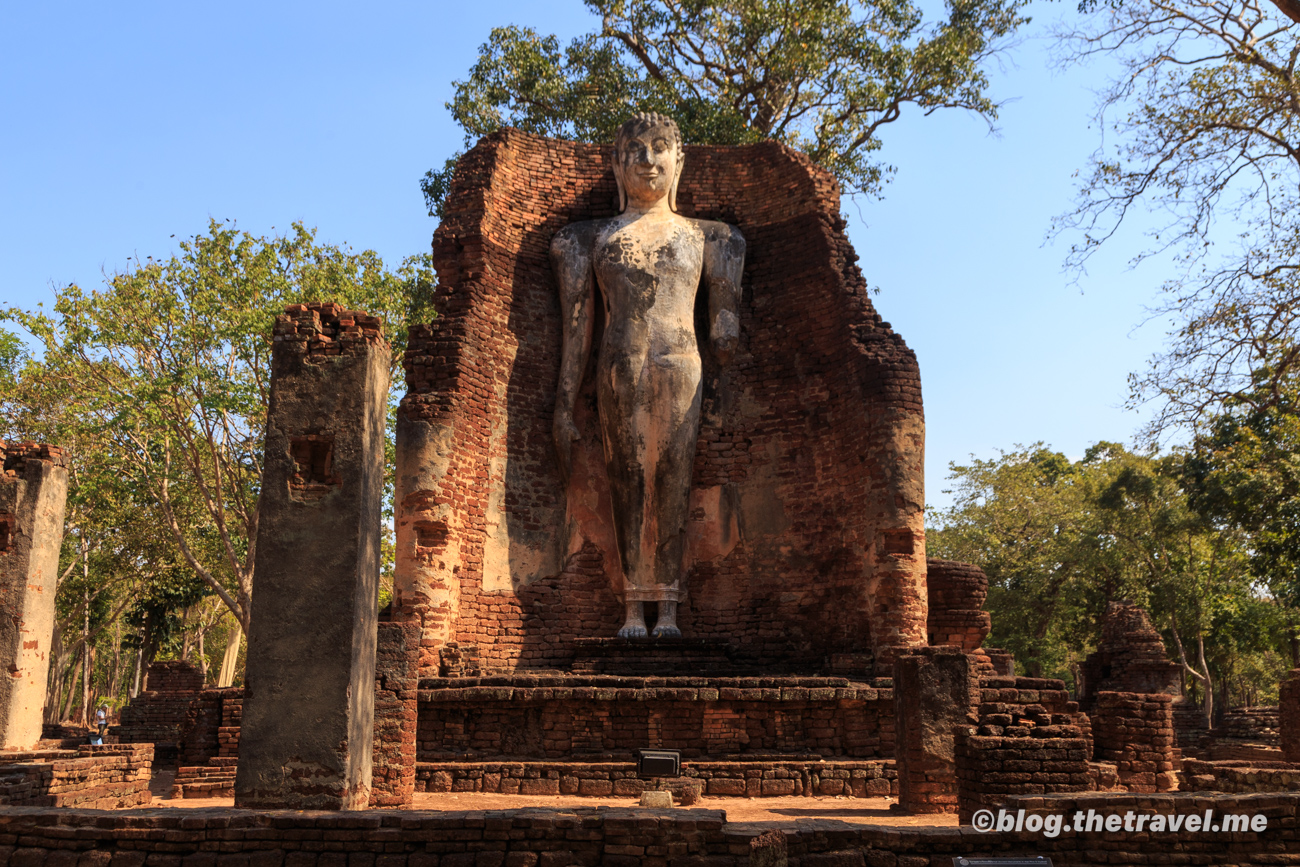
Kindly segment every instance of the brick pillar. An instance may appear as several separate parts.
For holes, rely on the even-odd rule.
[[[374,807],[410,807],[413,801],[416,775],[416,740],[421,629],[418,622],[379,622],[376,659],[375,718],[373,753],[373,778],[370,805]]]
[[[955,757],[955,729],[975,722],[973,710],[980,697],[979,681],[973,661],[958,647],[928,647],[900,651],[894,663],[894,695],[897,732],[896,759],[898,772],[900,809],[916,813],[955,813],[959,807]]]
[[[237,807],[275,809],[361,809],[368,805],[371,782],[381,505],[390,350],[375,318],[331,304],[291,305],[275,324],[253,604],[235,794]]]
[[[1300,762],[1300,667],[1290,671],[1287,677],[1280,685],[1279,724],[1281,743],[1284,759],[1288,762]]]
[[[1096,761],[1116,763],[1120,782],[1130,793],[1147,793],[1171,791],[1176,787],[1174,760],[1173,696],[1161,694],[1127,693],[1104,691],[1096,694],[1096,703],[1091,719]]]
[[[4,466],[0,474],[0,662],[8,671],[0,680],[0,749],[31,749],[41,737],[54,618],[59,553],[62,545],[68,477],[65,457],[59,448],[28,443],[6,445],[0,440]]]

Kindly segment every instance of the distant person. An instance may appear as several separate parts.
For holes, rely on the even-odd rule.
[[[108,713],[109,709],[107,705],[103,705],[96,713],[97,738],[99,744],[103,744],[103,740],[108,724]]]

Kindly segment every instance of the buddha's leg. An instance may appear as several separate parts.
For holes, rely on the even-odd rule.
[[[701,363],[698,354],[692,351],[663,357],[657,360],[653,374],[655,402],[661,422],[654,427],[656,440],[650,450],[654,455],[654,467],[646,472],[653,477],[653,497],[645,504],[652,517],[645,524],[654,528],[655,538],[645,540],[645,548],[654,551],[654,581],[659,602],[659,617],[653,632],[655,637],[676,637],[681,635],[676,623],[676,611],[681,592],[690,491],[699,426],[702,391]]]
[[[644,427],[644,411],[638,411],[638,385],[645,362],[644,357],[630,356],[607,350],[602,352],[597,375],[598,410],[611,497],[615,537],[624,578],[625,622],[616,635],[623,638],[644,638],[647,634],[642,603],[654,597],[645,593],[646,578],[640,543],[646,516],[644,506],[647,498],[644,449],[645,441],[639,430]]]

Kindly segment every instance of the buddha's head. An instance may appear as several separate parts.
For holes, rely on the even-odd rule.
[[[625,211],[630,199],[645,203],[652,203],[667,195],[670,209],[676,212],[676,195],[682,169],[684,152],[681,134],[676,122],[667,116],[655,113],[637,113],[619,127],[615,137],[614,171],[619,191],[619,211]]]

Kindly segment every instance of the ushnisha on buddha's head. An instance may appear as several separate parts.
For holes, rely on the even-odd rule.
[[[637,113],[622,124],[617,131],[614,146],[614,170],[619,192],[619,211],[624,212],[631,203],[642,209],[666,196],[671,210],[676,211],[676,195],[682,169],[684,153],[681,132],[675,121],[664,115],[656,113]]]

